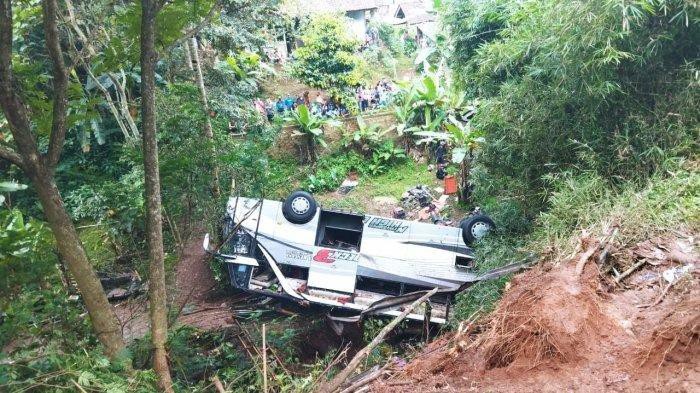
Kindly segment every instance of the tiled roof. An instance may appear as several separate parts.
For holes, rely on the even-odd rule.
[[[307,0],[288,0],[281,8],[289,14],[298,15],[329,12],[327,13],[341,12],[345,12],[374,9],[391,4],[391,0],[321,0],[317,1]]]

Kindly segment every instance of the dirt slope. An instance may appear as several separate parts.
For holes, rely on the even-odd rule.
[[[215,287],[215,282],[208,263],[208,258],[201,245],[201,237],[195,237],[187,243],[175,269],[175,282],[168,286],[172,306],[180,310],[177,322],[206,330],[214,330],[228,327],[233,325],[233,314],[231,307],[240,297],[219,297],[212,291]],[[147,308],[148,301],[146,295],[123,302],[114,305],[115,311],[121,323],[123,335],[127,341],[142,337],[146,334],[150,325]]]
[[[627,289],[615,288],[610,279],[600,274],[595,263],[589,262],[580,277],[576,274],[575,261],[556,266],[540,266],[516,277],[489,320],[482,327],[463,324],[457,333],[434,342],[397,374],[372,386],[372,392],[452,392],[475,391],[516,392],[551,392],[570,391],[593,392],[611,391],[630,392],[700,392],[700,290],[697,255],[686,259],[686,265],[694,265],[694,271],[673,285],[659,304],[653,305],[667,285],[661,273],[671,267],[682,265],[667,253],[654,260],[659,265],[641,269],[626,280]]]

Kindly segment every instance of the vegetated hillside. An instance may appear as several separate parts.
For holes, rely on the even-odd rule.
[[[515,277],[506,285],[504,295],[490,315],[474,315],[460,322],[456,331],[430,344],[403,369],[372,387],[375,392],[424,391],[497,391],[501,392],[582,391],[694,391],[700,384],[700,256],[698,252],[700,176],[695,163],[666,177],[652,179],[647,187],[614,193],[589,194],[582,200],[583,179],[554,194],[552,211],[541,217],[541,225],[529,243],[543,257],[533,269]],[[571,216],[578,215],[580,224],[563,236],[558,218],[560,208],[578,194],[581,205],[572,208]]]

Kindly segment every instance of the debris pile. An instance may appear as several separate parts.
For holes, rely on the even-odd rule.
[[[453,222],[444,218],[439,213],[448,205],[449,196],[445,195],[435,198],[427,185],[419,185],[410,189],[403,194],[401,200],[402,207],[394,210],[393,214],[394,218],[403,219],[416,219],[422,221],[430,220],[432,223],[440,225],[451,225]],[[442,194],[443,189],[439,188],[433,190]]]
[[[127,299],[133,296],[136,296],[147,291],[137,271],[120,274],[115,274],[99,273],[100,281],[107,295],[108,301],[117,301]]]

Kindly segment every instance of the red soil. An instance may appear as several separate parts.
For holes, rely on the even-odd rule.
[[[600,272],[596,263],[589,262],[579,278],[575,271],[576,260],[556,267],[540,266],[514,278],[500,303],[484,325],[463,333],[443,337],[432,343],[408,365],[388,379],[377,382],[372,386],[372,392],[453,392],[476,391],[503,392],[551,392],[570,391],[593,392],[611,391],[630,392],[700,392],[700,286],[695,256],[695,272],[677,282],[658,305],[639,307],[654,303],[667,283],[659,276],[662,271],[677,264],[667,255],[659,265],[638,271],[626,280],[628,289],[616,290]]]

